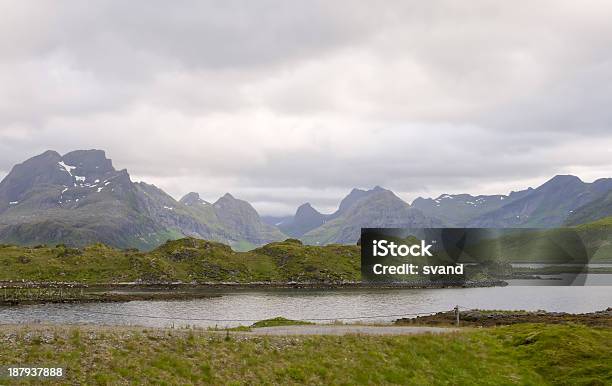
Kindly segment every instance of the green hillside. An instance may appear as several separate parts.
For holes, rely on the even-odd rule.
[[[249,252],[237,252],[224,244],[191,238],[185,239],[170,241],[150,252],[142,252],[135,250],[120,250],[97,244],[81,249],[71,248],[61,245],[54,247],[24,247],[0,245],[0,281],[17,280],[78,282],[91,283],[176,281],[201,283],[210,282],[289,282],[293,281],[308,282],[328,282],[357,281],[360,277],[360,247],[335,245],[321,246],[305,246],[296,240],[273,243]]]
[[[469,248],[468,252],[473,256],[480,256],[484,251],[488,252],[497,250],[499,255],[494,257],[507,261],[518,262],[565,263],[584,263],[588,261],[595,263],[607,262],[612,264],[612,216],[594,222],[573,227],[536,230],[531,229],[517,230],[507,235],[494,239],[486,240]]]

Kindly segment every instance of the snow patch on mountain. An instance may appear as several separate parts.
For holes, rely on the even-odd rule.
[[[73,176],[72,174],[72,170],[76,169],[76,166],[73,166],[65,164],[63,161],[59,161],[61,162],[58,162],[58,165],[64,170],[71,176]]]

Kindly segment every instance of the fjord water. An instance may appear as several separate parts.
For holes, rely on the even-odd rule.
[[[592,312],[612,307],[612,286],[565,287],[561,286],[509,286],[488,288],[412,289],[391,289],[261,290],[209,290],[210,297],[186,301],[136,301],[121,303],[47,304],[0,308],[0,324],[38,323],[71,324],[130,325],[157,327],[184,326],[218,327],[248,325],[258,320],[281,316],[292,319],[306,320],[335,319],[352,318],[346,322],[390,322],[403,315],[451,310],[456,305],[466,309],[540,310],[576,313]]]

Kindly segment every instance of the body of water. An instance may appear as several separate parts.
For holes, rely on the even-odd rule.
[[[211,297],[186,301],[136,301],[121,303],[45,304],[0,308],[0,324],[31,323],[126,325],[161,327],[193,325],[203,327],[249,325],[255,321],[279,316],[294,319],[330,322],[335,319],[351,322],[390,322],[403,315],[451,310],[456,304],[465,309],[541,310],[580,313],[602,310],[612,306],[612,287],[600,286],[568,287],[558,286],[509,286],[489,288],[410,289],[373,289],[279,290],[207,290]]]
[[[578,263],[570,264],[562,264],[540,263],[511,263],[512,267],[521,268],[534,268],[559,267],[573,267],[596,268],[612,268],[612,263],[599,263],[577,264]]]
[[[561,273],[559,274],[545,275],[539,274],[535,274],[543,280],[523,279],[518,279],[506,280],[510,286],[608,286],[612,289],[612,274],[606,273],[602,274],[588,273],[590,274],[578,273]]]

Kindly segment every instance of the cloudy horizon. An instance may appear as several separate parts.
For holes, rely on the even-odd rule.
[[[42,2],[0,0],[0,179],[15,165],[50,148],[64,154],[75,149],[104,149],[117,169],[127,168],[133,179],[153,183],[177,198],[193,190],[210,201],[228,192],[252,203],[262,215],[293,214],[297,206],[307,201],[323,212],[330,212],[352,188],[387,187],[409,202],[418,196],[434,197],[446,193],[497,194],[538,186],[556,174],[575,174],[585,181],[612,176],[612,110],[608,107],[612,96],[612,27],[608,20],[612,5],[603,1],[470,2],[470,8],[452,1],[422,2],[388,1],[373,8],[371,2],[187,1],[176,4],[152,1]]]

